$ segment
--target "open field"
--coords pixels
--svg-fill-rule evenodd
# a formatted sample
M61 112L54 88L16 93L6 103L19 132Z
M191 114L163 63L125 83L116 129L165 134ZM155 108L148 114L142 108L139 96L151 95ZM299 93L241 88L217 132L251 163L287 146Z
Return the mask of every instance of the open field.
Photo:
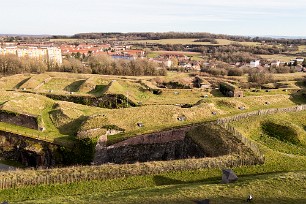
M218 43L219 44L213 44L209 42L193 42L198 39L163 39L159 40L147 40L129 41L126 42L130 43L134 43L132 44L139 43L144 43L163 44L173 44L192 45L228 45L232 43L240 43L238 44L253 46L260 45L260 43L254 42L238 42L232 41L225 39L216 39Z
M306 52L306 45L302 45L297 48L299 48L299 52Z
M300 80L306 77L306 73L304 72L298 72L294 73L280 74L273 74L273 78L276 80L283 81L285 81Z
M282 62L289 62L291 60L297 58L294 56L290 56L279 54L276 54L272 55L258 55L264 59L271 60L271 61L274 60L280 60Z

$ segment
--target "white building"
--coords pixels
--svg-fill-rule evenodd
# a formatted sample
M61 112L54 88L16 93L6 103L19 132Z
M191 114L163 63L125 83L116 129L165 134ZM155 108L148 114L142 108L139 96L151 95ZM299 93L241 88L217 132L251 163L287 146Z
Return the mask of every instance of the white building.
M260 60L255 60L250 62L250 67L253 68L258 67L260 64Z
M303 63L304 59L305 58L297 58L295 59L297 63Z
M271 64L272 67L279 67L280 65L280 61L278 60L274 60L276 61L272 61Z
M16 55L19 57L25 57L34 58L39 60L46 61L50 63L55 63L59 65L63 64L62 63L62 57L61 50L55 47L40 47L42 48L34 47L19 47L15 46L13 47L7 47L1 48L0 46L0 55L6 55L11 54Z

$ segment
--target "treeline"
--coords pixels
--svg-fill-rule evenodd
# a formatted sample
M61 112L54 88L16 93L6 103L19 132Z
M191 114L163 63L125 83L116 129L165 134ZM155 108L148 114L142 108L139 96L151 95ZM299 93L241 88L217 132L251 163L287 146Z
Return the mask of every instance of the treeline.
M232 67L227 64L228 63L220 62L215 62L215 65L212 67L202 67L200 72L204 72L214 76L241 76L245 74L254 75L257 77L256 73L262 73L260 72L269 73L292 73L297 72L297 70L295 66L273 66L266 68L251 68L246 66L244 67Z
M126 60L116 60L106 55L93 56L86 58L86 61L82 61L73 57L69 57L68 59L64 59L62 65L52 64L48 63L47 60L39 60L28 58L20 58L15 55L0 55L0 73L3 75L9 75L23 73L42 73L48 71L68 72L79 73L105 74L108 75L118 75L141 76L153 76L166 75L166 69L161 69L157 64L146 59Z
M171 39L182 38L200 38L221 39L230 39L243 38L243 36L234 36L219 34L214 34L203 32L188 33L182 32L165 32L163 33L146 32L142 33L81 33L73 35L72 38L83 39L94 39L109 38L124 39L135 40L139 39L148 40Z
M48 63L41 60L37 60L28 58L19 58L18 56L14 55L0 55L0 73L4 75L9 75L21 73L42 73L48 70Z
M114 38L117 40L148 40L171 39L185 38L206 39L204 38L213 39L226 39L239 42L263 42L271 44L297 45L306 44L306 39L289 39L285 37L283 38L259 37L238 36L230 35L219 34L215 34L204 32L165 32L163 33L146 32L142 33L81 33L73 35L72 38L83 39L109 39ZM54 38L57 36L53 36Z
M297 51L299 47L295 46L285 46L287 45L281 46L248 46L237 43L232 43L231 45L223 46L219 46L211 47L209 48L209 52L215 53L218 52L226 53L237 52L248 52L254 54L268 55L279 54L284 52L293 51Z
M99 55L97 56L92 56L88 58L88 68L92 70L90 71L94 74L120 75L141 76L151 76L166 75L166 69L163 69L159 68L158 64L148 60L149 59L122 60L124 59L115 60L110 57L106 55Z
M232 52L216 52L209 55L209 59L216 59L216 60L228 63L236 63L238 62L249 63L253 60L258 58L259 57L253 54L248 52L234 51Z
M218 44L218 41L216 39L210 38L202 38L200 39L194 40L194 42L208 42L212 44Z

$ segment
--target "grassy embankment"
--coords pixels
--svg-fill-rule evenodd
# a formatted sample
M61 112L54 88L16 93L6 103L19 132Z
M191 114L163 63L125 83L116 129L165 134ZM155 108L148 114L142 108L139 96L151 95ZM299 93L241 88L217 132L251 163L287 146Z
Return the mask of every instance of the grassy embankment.
M246 136L256 141L265 155L266 161L264 165L252 166L244 166L233 168L239 178L238 182L231 184L220 184L221 178L221 173L219 169L202 169L190 171L186 171L170 172L156 175L136 176L106 180L81 182L79 183L33 187L5 190L1 191L0 199L19 202L40 203L59 203L63 202L72 203L84 203L89 201L95 203L191 203L195 200L211 199L212 203L242 203L250 193L254 198L254 203L302 203L306 200L305 191L306 185L305 181L306 177L306 156L298 155L294 149L286 148L287 153L280 151L279 147L288 146L288 143L280 140L272 145L267 145L265 138L259 136L262 132L261 121L268 120L287 121L286 125L297 129L297 136L305 141L305 111L301 112L281 114L267 116L258 116L237 122L232 123L236 128ZM92 167L75 167L82 171L93 171ZM158 165L159 162L152 162L151 166ZM33 171L33 175L40 172ZM289 144L292 145L299 146L299 144Z
M215 97L209 93L198 90L166 90L159 96L147 91L143 91L144 87L138 82L129 78L125 80L119 78L114 84L114 86L102 90L112 94L122 94L137 102L141 102L146 106L124 109L118 109L114 110L84 106L72 103L56 101L56 102L45 97L26 93L8 92L3 91L1 94L1 101L6 102L2 107L8 111L23 112L41 117L46 127L46 131L42 133L38 131L21 129L31 135L36 134L46 136L53 138L57 137L63 139L76 134L78 127L86 117L95 114L105 114L109 122L107 125L115 125L125 130L125 135L110 136L110 139L118 138L123 138L137 134L152 132L171 127L212 120L218 117L240 113L239 107L246 107L245 111L249 111L268 108L292 106L298 103L303 103L301 96L290 95L290 91L286 92L278 90L267 92L263 91L246 93L247 97L241 98L237 98ZM62 89L70 84L78 83L85 77L79 78L70 77L76 81L68 79L69 83L61 82L65 80L54 74L57 78L55 80L51 79L38 88L44 90L51 87L55 89ZM87 86L86 84L93 85L97 83L101 84L106 87L109 81L104 76L93 79L89 77L89 79L77 85L82 92L92 90L94 86ZM47 78L37 76L33 79L29 79L24 85L26 87L36 87L44 80L37 80L37 78ZM175 104L186 104L198 104L191 108L182 108ZM186 115L187 121L183 122L176 120L179 115ZM11 129L18 130L19 127L6 125L6 128ZM139 128L136 124L141 121L146 127ZM170 75L164 79L170 80L174 77ZM207 94L210 98L202 98ZM217 112L216 116L212 115L212 112ZM56 103L60 105L54 107Z

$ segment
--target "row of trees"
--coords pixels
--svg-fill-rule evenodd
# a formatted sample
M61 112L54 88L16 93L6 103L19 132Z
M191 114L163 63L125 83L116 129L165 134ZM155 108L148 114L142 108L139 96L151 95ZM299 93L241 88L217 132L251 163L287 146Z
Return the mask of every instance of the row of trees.
M230 67L225 63L219 62L215 64L215 67L203 67L201 70L201 72L205 72L210 74L214 76L241 76L245 74L253 74L253 72L257 72L274 73L293 73L297 71L298 70L294 67L286 66L272 67L261 69L245 67L239 67L241 68L235 67Z
M45 61L47 60L40 59L42 60L38 60L27 58L20 58L15 55L0 55L0 73L4 75L9 75L21 73L40 73L44 72L48 70L48 64L50 68L51 66Z
M280 38L260 37L256 37L238 36L219 34L215 34L204 32L172 32L156 33L150 32L152 33L85 33L75 34L72 38L85 39L112 39L114 38L118 40L137 40L141 39L146 40L172 39L186 38L193 39L205 39L203 38L212 39L226 39L239 42L263 42L274 45L280 44L285 45L301 45L306 44L306 39L292 39ZM57 38L57 36L53 36L53 38Z
M0 73L4 75L9 75L21 73L42 73L48 71L68 72L79 73L91 73L95 74L118 75L143 76L146 75L154 76L161 75L166 75L166 70L159 68L157 64L150 61L146 59L126 60L115 60L108 56L107 55L91 56L87 58L83 62L79 59L73 57L63 60L63 64L60 66L53 64L48 63L47 59L42 59L20 58L15 55L0 55Z
M297 47L291 46L267 46L264 45L252 46L243 45L238 43L232 43L232 44L225 46L212 47L211 50L212 53L222 52L222 53L241 52L248 52L254 54L269 54L269 55L282 53L283 52L291 51L295 51L297 50L292 50L294 47L294 49L298 49Z

